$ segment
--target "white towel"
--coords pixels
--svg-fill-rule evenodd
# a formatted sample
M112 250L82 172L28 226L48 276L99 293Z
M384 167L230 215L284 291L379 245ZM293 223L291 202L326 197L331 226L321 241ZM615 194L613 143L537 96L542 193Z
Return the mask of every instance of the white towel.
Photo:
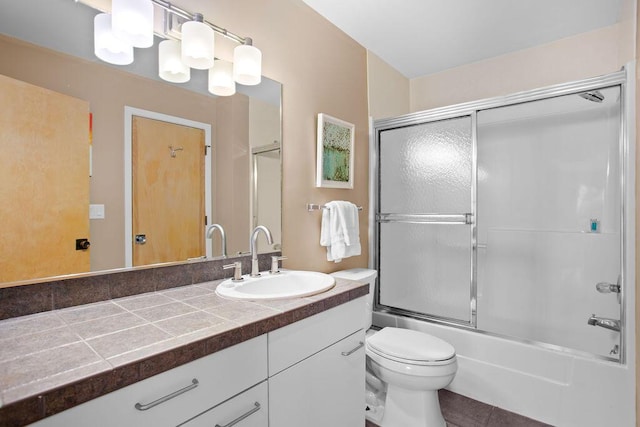
M361 247L359 237L359 219L357 206L352 203L344 201L333 201L326 204L322 214L321 236L320 241L321 246L327 247L327 261L340 262L344 258L361 254Z

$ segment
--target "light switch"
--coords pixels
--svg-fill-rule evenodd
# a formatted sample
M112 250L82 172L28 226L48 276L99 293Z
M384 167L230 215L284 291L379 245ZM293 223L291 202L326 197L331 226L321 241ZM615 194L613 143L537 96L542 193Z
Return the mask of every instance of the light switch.
M89 215L90 219L104 219L105 217L105 208L103 204L90 204Z

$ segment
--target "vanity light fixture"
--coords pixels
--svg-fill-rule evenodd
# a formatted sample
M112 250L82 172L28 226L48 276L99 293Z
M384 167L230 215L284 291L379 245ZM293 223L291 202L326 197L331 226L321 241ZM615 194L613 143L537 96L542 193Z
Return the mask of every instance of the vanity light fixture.
M205 20L202 14L189 12L163 0L112 0L112 14L98 14L94 20L95 46L95 54L100 59L116 65L126 65L133 62L133 47L150 47L153 43L153 11L154 5L164 10L165 16L165 31L158 36L168 39L159 43L159 76L164 80L175 83L184 83L190 79L190 68L209 70L209 80L208 89L211 93L222 96L228 96L235 93L235 82L245 85L258 85L261 81L261 70L262 54L253 44L251 38L239 36L225 29ZM215 32L240 44L234 49L233 63L216 59L214 55L214 42ZM171 27L174 22L183 22L179 31Z

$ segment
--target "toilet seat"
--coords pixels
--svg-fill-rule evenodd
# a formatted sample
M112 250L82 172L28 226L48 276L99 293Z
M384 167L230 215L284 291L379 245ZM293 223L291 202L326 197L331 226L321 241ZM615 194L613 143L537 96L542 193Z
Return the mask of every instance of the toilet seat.
M455 349L448 343L436 337L422 332L398 328L386 327L366 340L367 350L383 358L397 362L414 365L423 366L449 364L455 357Z

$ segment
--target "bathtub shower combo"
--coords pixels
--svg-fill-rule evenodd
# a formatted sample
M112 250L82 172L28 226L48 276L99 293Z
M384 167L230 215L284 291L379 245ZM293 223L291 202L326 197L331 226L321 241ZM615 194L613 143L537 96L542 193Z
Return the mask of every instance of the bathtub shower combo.
M459 355L459 372L450 389L555 425L634 425L634 379L632 302L633 294L633 155L626 118L630 108L625 70L606 76L523 93L375 121L375 233L374 262L379 272L374 323L380 326L400 326L429 332L452 343Z

